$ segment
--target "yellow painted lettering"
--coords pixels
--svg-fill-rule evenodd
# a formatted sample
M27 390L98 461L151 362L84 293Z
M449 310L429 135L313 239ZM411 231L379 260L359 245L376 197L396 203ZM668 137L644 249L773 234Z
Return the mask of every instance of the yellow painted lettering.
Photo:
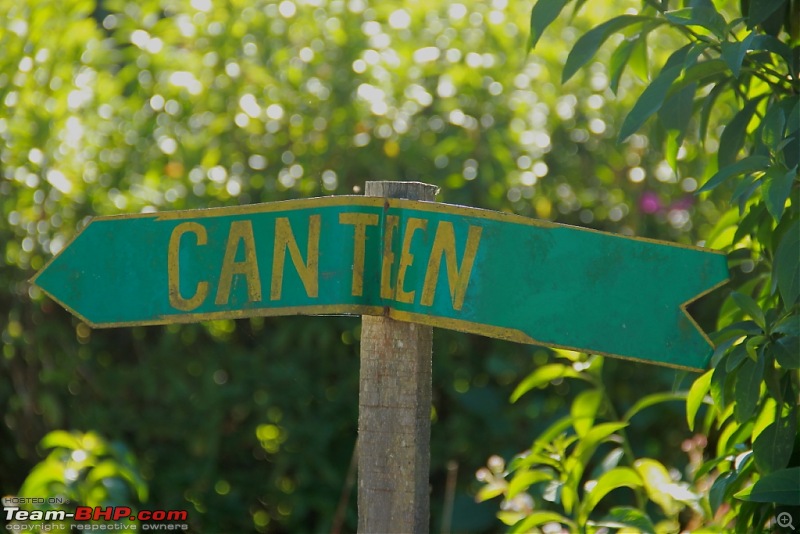
M220 280L214 304L221 305L228 304L234 275L244 275L247 284L248 298L250 302L260 301L262 297L261 281L258 269L252 224L250 220L232 221L230 228L220 276ZM243 261L235 261L240 242L243 243L245 257Z
M396 300L399 302L412 303L415 295L415 290L405 292L404 285L405 276L408 268L413 262L414 256L410 251L414 233L418 230L424 230L427 226L427 220L412 217L408 219L405 229L396 284Z
M188 298L184 298L180 292L180 270L179 259L180 243L182 235L190 232L196 234L197 246L206 245L207 241L207 233L205 227L195 222L185 222L176 226L171 235L168 247L168 288L170 305L178 310L191 311L202 304L208 294L208 282L204 281L198 282L194 294Z
M381 273L381 285L380 294L382 299L392 299L394 295L394 291L391 284L391 272L395 257L392 248L395 231L399 224L399 216L387 215L385 219L385 223L383 241L383 257Z
M307 295L314 298L318 297L319 279L319 255L320 215L310 215L309 224L306 259L304 263L288 218L280 217L276 219L275 236L273 255L273 266L270 297L271 300L278 300L282 297L283 275L286 251L288 247L291 260L303 284Z
M377 226L379 222L378 214L349 213L340 213L339 218L340 224L350 224L354 226L354 253L353 264L352 285L351 296L361 296L363 293L363 276L365 264L366 234L366 226Z
M421 304L430 307L433 303L442 260L444 258L453 309L459 311L462 307L471 274L482 231L482 227L470 225L463 258L460 267L457 267L454 228L451 222L441 221L438 226L434 240L423 286Z

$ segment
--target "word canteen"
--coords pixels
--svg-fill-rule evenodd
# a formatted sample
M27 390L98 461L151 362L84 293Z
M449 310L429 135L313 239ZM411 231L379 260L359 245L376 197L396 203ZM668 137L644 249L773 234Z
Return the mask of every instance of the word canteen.
M724 283L728 277L726 256L700 248L619 236L502 213L444 204L372 197L339 196L224 208L94 218L32 281L89 325L96 327L174 323L261 315L340 314L383 315L401 320L527 343L555 346L691 369L704 368L713 352L710 343L685 310L689 303Z
M400 215L387 214L383 219L379 214L326 210L314 213L300 212L295 216L252 217L230 221L214 301L214 306L228 306L236 281L245 283L247 304L262 302L262 279L270 279L269 300L278 303L298 297L283 298L287 250L292 264L292 273L296 274L308 299L319 299L320 270L333 285L343 285L347 291L346 279L331 275L351 269L350 296L357 299L354 304L369 305L375 301L364 290L364 279L374 280L378 272L380 301L410 303L417 301L424 306L432 307L439 282L440 268L444 260L453 310L461 310L483 228L469 224L460 264L457 259L454 222L409 216L401 224ZM205 280L197 283L191 297L182 295L180 259L184 234L192 234L196 246L208 246L208 230L203 220L179 223L170 235L168 263L170 305L178 310L194 311L208 299L209 283ZM428 257L422 278L410 282L408 274L420 272L414 262ZM305 253L301 251L294 228L299 226L308 231L301 239L305 242ZM336 249L320 251L320 240ZM263 276L263 264L272 265L268 276ZM421 280L421 291L406 288L411 284L418 286ZM350 230L338 228L336 224L347 226ZM254 221L263 225L254 230ZM429 233L429 221L435 229ZM219 247L210 246L210 250L219 251ZM329 287L337 292L342 287Z

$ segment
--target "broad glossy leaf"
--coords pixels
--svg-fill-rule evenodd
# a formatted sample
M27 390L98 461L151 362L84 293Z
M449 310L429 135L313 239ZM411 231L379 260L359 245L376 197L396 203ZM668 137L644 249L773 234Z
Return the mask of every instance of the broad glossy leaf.
M784 62L786 66L791 65L792 63L792 50L787 44L770 35L761 34L756 36L753 40L751 46L753 50L764 50L778 55Z
M621 506L612 508L609 513L596 523L596 526L602 527L622 529L626 527L632 527L644 533L657 532L650 518L642 511L635 508Z
M692 385L687 396L687 403L686 412L689 429L693 431L696 415L705 398L710 386L713 370L709 370L698 378Z
M524 533L531 532L536 527L550 523L557 523L568 526L575 527L574 523L565 517L555 512L545 511L533 511L523 520L513 526L509 531L509 533Z
M499 482L492 482L481 487L477 493L475 498L477 502L483 502L491 499L503 494L507 488L507 484L504 480Z
M496 515L498 519L506 525L510 526L514 525L522 520L526 517L525 513L521 511L507 510L500 510Z
M681 67L677 66L661 72L644 91L624 120L620 130L619 140L624 141L639 129L649 117L656 113L662 107L665 98L670 87L674 81L680 75Z
M694 98L697 87L697 83L694 82L687 85L674 94L668 97L658 113L661 122L664 128L668 130L668 137L671 142L667 151L667 159L673 169L677 167L677 154L681 145L694 110Z
M738 111L725 127L720 137L720 143L717 156L718 162L718 167L722 169L734 163L738 154L744 143L747 132L747 128L758 105L763 97L758 97L748 101L742 109Z
M709 391L713 401L713 406L719 410L723 410L727 403L728 392L726 391L729 375L725 366L719 365L713 369Z
M759 358L757 362L747 358L743 363L736 373L734 388L734 396L735 400L734 413L737 421L742 422L746 421L754 414L759 401L760 392L764 369L764 358Z
M709 491L709 503L713 511L716 512L716 511L724 501L724 497L729 487L736 479L736 473L732 471L728 471L717 477Z
M643 484L648 496L654 503L658 504L667 516L673 515L679 511L680 507L675 501L672 495L674 488L674 484L667 469L658 461L648 458L639 458L634 463L634 467L641 477Z
M762 179L764 190L763 195L767 208L775 221L779 223L784 213L786 202L790 195L795 178L797 174L797 169L788 170L782 166L778 165L769 168Z
M582 392L576 396L571 405L570 410L570 414L573 419L573 426L577 434L582 437L591 429L604 395L600 389L591 389Z
M705 183L697 192L700 193L712 190L729 178L743 174L766 170L770 162L768 157L757 155L753 155L742 159L735 163L722 168Z
M751 317L763 331L765 328L765 317L763 311L759 305L748 295L734 291L731 293L731 297L738 307L742 309L747 315Z
M580 439L571 456L583 467L587 464L589 459L594 453L598 445L616 432L628 426L628 422L610 422L596 425L588 431L585 436Z
M722 58L731 70L735 78L738 78L740 73L742 64L745 56L756 34L751 32L743 40L734 42L728 41L721 43Z
M756 464L760 471L765 474L780 470L787 466L794 447L797 430L797 421L796 412L792 411L769 425L760 433L753 444L753 451Z
M779 505L796 506L800 506L800 467L792 467L771 473L759 479L752 487L735 495L737 498L753 502L774 503Z
M569 0L538 0L531 10L530 28L529 49L533 49L536 45L547 27L556 19L566 5Z
M601 45L613 34L633 24L647 22L651 25L658 24L658 19L635 15L622 15L609 20L590 30L579 38L568 55L562 76L562 83L567 81L584 65L594 56Z
M800 369L800 337L796 336L785 336L775 341L771 347L773 356L783 369Z
M784 138L783 134L786 124L786 114L780 104L774 104L768 108L761 125L761 136L763 143L773 151L776 151L779 144Z
M62 448L73 450L81 448L80 438L76 435L62 430L57 430L47 433L41 441L40 445L43 449Z
M547 471L539 470L531 470L529 471L522 471L514 474L508 485L508 489L506 495L506 499L512 499L521 492L526 491L531 485L545 481L553 480L554 476L553 474Z
M559 364L550 364L542 367L533 372L524 379L515 389L512 393L510 399L512 403L519 399L525 393L535 388L548 384L553 380L560 378L575 378L587 380L570 366Z
M666 12L665 17L672 23L684 26L700 26L710 31L720 39L724 38L727 24L722 15L715 9L711 6L701 6L697 7L692 7Z
M704 142L707 134L709 122L714 105L721 94L723 94L731 80L727 79L722 81L714 86L704 100L700 115L699 136L701 142Z
M766 208L764 204L760 202L750 206L749 210L745 216L741 221L734 237L734 244L739 243L746 236L751 235L756 227L765 222L767 216L766 213Z
M778 288L785 305L790 308L800 298L800 220L796 220L789 228L782 238L776 251L773 265L775 278L777 278Z
M606 495L612 491L623 487L634 488L641 488L643 483L639 474L634 470L628 467L618 467L605 473L598 478L596 483L585 497L581 507L580 517L588 518L591 513L597 505Z
M619 82L626 66L637 46L642 46L643 41L646 47L646 36L639 36L632 38L623 40L612 54L609 63L609 87L615 93L617 93Z
M751 28L763 22L779 9L784 6L786 0L750 0L747 16L748 22L748 27Z
M789 336L800 336L800 315L792 314L785 317L779 321L772 331L775 333L780 333Z
M626 117L621 127L618 140L623 141L638 130L646 120L660 109L671 86L681 73L684 68L683 64L694 48L690 45L677 50L670 56L659 74L644 91Z
M726 369L729 373L735 371L748 355L745 343L741 343L735 347L730 352L727 357L725 361L725 365Z
M737 203L740 215L746 209L747 203L755 192L760 187L760 183L753 174L747 174L740 181L731 197L731 203ZM757 232L760 232L763 227L757 227Z
M675 401L681 401L687 399L689 393L685 392L667 392L663 393L657 393L646 396L638 401L627 411L623 417L623 421L630 421L636 414L649 407L666 402Z

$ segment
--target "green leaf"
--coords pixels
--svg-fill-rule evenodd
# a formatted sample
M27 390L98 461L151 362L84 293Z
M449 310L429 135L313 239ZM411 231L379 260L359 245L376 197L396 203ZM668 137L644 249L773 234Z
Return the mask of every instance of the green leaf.
M748 355L747 347L746 343L741 343L735 347L729 354L725 362L726 371L731 372L735 371Z
M713 370L709 370L699 377L692 385L688 393L686 411L688 425L690 430L694 431L694 424L697 413L706 396L707 392L709 391Z
M499 482L491 482L481 487L475 496L475 500L480 503L491 499L503 494L508 487L504 480Z
M51 495L50 491L50 487L55 484L62 483L65 479L66 464L55 458L51 455L34 467L27 476L19 490L18 496L33 497L39 497L43 495Z
M729 471L717 477L709 491L709 503L713 512L716 512L721 505L725 500L725 495L730 486L736 479L736 473L732 471Z
M751 317L762 330L765 330L765 317L761 307L749 296L735 291L731 293L731 297L738 307L742 309L747 315Z
M598 478L595 485L587 492L581 507L581 512L579 517L588 518L591 513L597 505L606 495L612 491L623 487L634 488L638 488L642 487L642 479L636 471L628 467L617 467L605 473Z
M609 20L590 30L579 38L568 55L562 76L562 84L567 81L584 65L594 56L601 45L613 34L630 25L649 21L653 26L659 23L658 19L650 17L634 15L622 15Z
M752 234L754 229L759 225L765 223L766 208L763 203L758 203L751 206L746 216L741 221L737 229L734 237L733 244L739 243L745 236Z
M800 336L800 315L790 314L780 320L772 330L775 333L780 333L789 336Z
M722 169L734 163L738 154L744 143L747 132L747 128L756 109L759 103L763 97L758 97L748 101L742 109L738 111L726 126L721 134L719 148L717 156L718 160L718 168Z
M662 403L672 401L679 401L687 399L688 395L686 392L667 392L665 393L659 393L651 394L639 400L627 411L623 417L623 421L629 421L637 414L641 411L649 407Z
M684 66L685 70L682 76L678 79L670 90L669 96L681 90L687 86L696 82L698 85L703 86L716 82L721 82L730 77L726 75L728 69L726 64L721 59L713 59L696 62L698 58L691 54L687 59L687 64ZM704 51L705 47L697 47L698 56Z
M785 0L750 0L747 16L748 22L748 28L752 28L757 25L765 21L771 15L784 5Z
M768 169L762 179L764 186L764 191L763 195L768 210L776 222L780 222L797 173L797 169L786 170L783 166L773 166Z
M796 220L789 228L782 238L777 248L773 264L774 274L777 280L779 290L785 306L789 307L794 305L800 295L800 220Z
M666 130L668 130L668 136L670 141L666 156L672 168L677 168L677 154L681 145L694 110L694 98L697 87L697 83L690 83L674 94L668 97L658 113L659 119Z
M759 470L764 474L777 471L787 466L793 450L797 429L797 418L793 409L787 416L783 417L767 426L758 436L753 444L753 451L756 464Z
M738 78L740 73L742 64L745 56L756 34L751 32L741 41L732 42L728 41L721 43L722 58L731 70L735 78Z
M713 370L710 388L710 393L713 401L712 405L716 407L719 410L723 410L727 403L727 395L726 388L729 376L726 367L719 365Z
M753 174L748 174L740 181L731 197L731 203L738 203L739 213L743 212L746 207L747 203L754 193L759 187L760 182L757 180ZM765 227L757 227L757 231L759 231Z
M56 430L50 432L43 437L40 443L40 447L44 449L61 448L72 450L80 449L81 447L80 439L77 435L61 430Z
M729 165L721 169L706 182L698 191L698 193L709 191L713 189L729 178L743 174L766 170L770 162L768 157L757 155L746 157L731 165Z
M639 474L643 482L644 487L649 498L661 508L667 516L675 515L680 509L680 505L676 503L673 494L675 486L667 469L658 461L648 458L639 458L634 463L635 469Z
M616 432L628 426L628 422L611 422L607 423L602 423L595 426L583 437L579 440L577 445L569 458L575 459L579 463L582 470L588 462L589 458L593 455L598 445L603 441Z
M506 510L500 510L496 515L498 519L506 525L511 526L519 522L525 518L526 514L522 511Z
M747 358L737 372L734 385L734 395L735 401L734 414L737 421L743 422L749 419L755 412L760 396L760 392L764 369L764 358L759 358L757 362Z
M678 66L661 72L643 92L623 122L620 131L619 140L624 141L639 129L649 117L656 113L662 106L667 93L672 83L679 75L682 69Z
M515 389L512 393L510 400L512 403L517 401L523 394L535 388L548 384L555 379L564 378L575 378L587 380L587 378L582 376L579 372L575 371L572 367L560 364L548 364L536 370L526 377Z
M796 336L786 336L777 340L771 345L772 353L779 364L783 369L800 369L800 337Z
M708 6L699 6L670 11L664 13L665 17L672 23L682 26L699 26L711 31L714 35L720 39L724 39L727 24L723 16L712 7Z
M574 527L574 523L565 517L555 512L545 511L533 511L522 521L516 524L508 532L514 534L531 532L536 527L550 523L558 523L572 527Z
M552 424L535 439L532 449L534 452L538 452L542 450L547 446L549 446L556 437L561 434L572 425L572 419L570 416L566 416L559 419Z
M636 47L641 47L643 42L646 47L646 36L637 36L636 38L626 39L622 41L612 54L609 63L609 87L616 95L622 74Z
M620 507L613 507L605 517L596 523L596 526L601 527L622 529L626 527L632 527L644 533L648 533L657 532L651 520L644 512L632 507L618 506Z
M724 92L730 81L730 79L722 81L714 86L709 93L704 99L700 117L699 132L699 139L704 142L707 135L709 121L713 107L720 95Z
M570 414L573 419L573 426L578 436L583 437L593 425L599 407L603 397L602 391L598 389L591 389L582 392L577 395L570 408Z
M684 67L684 62L694 49L692 45L687 45L676 51L671 55L658 75L643 92L623 122L618 139L622 142L638 130L646 120L660 109L673 82L678 78Z
M751 46L752 50L762 50L771 52L781 57L787 66L792 65L792 50L787 44L774 37L774 36L761 34L756 36L753 41Z
M536 45L547 27L556 19L566 5L569 0L540 0L532 7L530 22L530 28L529 49L533 49Z
M792 467L771 473L759 479L748 491L744 490L736 494L735 497L746 501L766 503L772 503L780 505L795 506L800 506L800 467Z
M553 480L554 476L552 473L540 470L530 470L528 471L521 471L515 474L509 483L506 498L508 500L512 499L521 492L526 491L531 485L545 481Z
M783 134L786 124L786 115L781 105L774 104L767 109L761 125L762 130L761 137L764 144L773 151L777 151L778 144L785 138Z

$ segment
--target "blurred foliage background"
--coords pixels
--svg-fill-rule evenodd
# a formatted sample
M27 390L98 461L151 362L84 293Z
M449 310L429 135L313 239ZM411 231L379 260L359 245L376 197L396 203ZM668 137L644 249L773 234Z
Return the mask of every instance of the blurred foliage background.
M369 3L363 0L0 0L0 326L2 349L0 380L0 492L13 495L53 443L36 446L53 429L93 431L132 452L143 479L128 499L142 508L188 509L196 532L321 532L342 520L345 530L355 530L355 489L345 483L356 437L359 320L346 317L261 318L190 325L93 331L32 288L27 280L94 215L211 207L360 192L366 180L417 180L441 186L440 201L498 210L619 233L718 247L712 230L725 209L718 200L693 194L711 173L707 158L718 150L721 127L709 131L703 143L689 135L676 155L680 174L663 153L659 131L644 130L617 144L618 126L649 78L648 62L662 63L680 36L658 32L623 74L609 69L611 51L604 48L566 84L560 84L563 63L579 35L608 17L638 8L634 2L596 3L575 20L563 15L547 30L555 37L527 55L531 3L505 0L451 2L440 0ZM501 528L494 505L474 502L480 486L474 475L492 453L511 456L565 412L575 385L559 379L509 405L506 401L526 374L554 360L552 351L439 330L435 333L431 484L433 531L449 521L455 531L492 531ZM689 461L680 444L692 437L680 406L664 405L637 418L628 431L634 452L680 467ZM644 395L692 382L680 372L608 359L600 371L610 399L622 413ZM695 317L709 331L716 323L714 296L694 307ZM444 516L448 464L458 466L453 508ZM735 103L722 98L710 112L715 126L735 112Z

